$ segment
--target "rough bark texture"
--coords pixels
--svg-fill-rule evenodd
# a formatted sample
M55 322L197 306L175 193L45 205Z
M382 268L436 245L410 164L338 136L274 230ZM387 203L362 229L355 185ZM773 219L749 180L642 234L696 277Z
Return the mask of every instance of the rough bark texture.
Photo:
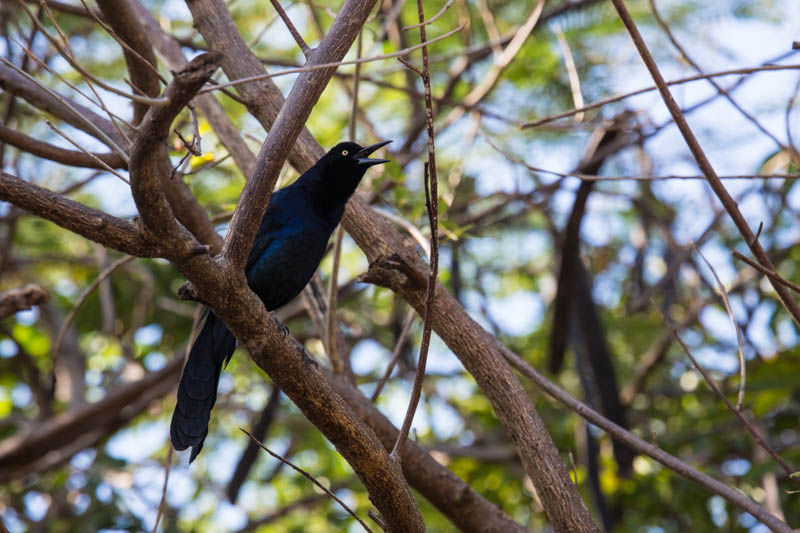
M463 308L442 287L438 287L433 313L433 329L461 359L468 371L473 374L517 446L526 471L536 486L548 516L558 531L596 531L597 527L571 481L561 458L527 395L498 350L494 338L471 319ZM357 194L348 203L342 223L372 263L381 258L401 253L405 259L404 263L417 281L427 279L427 266L399 233L371 209ZM262 74L265 68L251 52L239 34L229 14L219 0L196 0L189 3L197 27L212 50L226 50L221 65L230 80ZM283 97L272 81L269 79L237 86L251 113L269 130L283 102ZM325 152L303 127L287 160L301 173L309 167ZM425 283L415 283L401 291L402 276L395 272L391 275L399 284L385 283L408 301L421 313L424 305ZM488 351L481 350L485 346L491 347ZM257 92L251 87L261 87Z

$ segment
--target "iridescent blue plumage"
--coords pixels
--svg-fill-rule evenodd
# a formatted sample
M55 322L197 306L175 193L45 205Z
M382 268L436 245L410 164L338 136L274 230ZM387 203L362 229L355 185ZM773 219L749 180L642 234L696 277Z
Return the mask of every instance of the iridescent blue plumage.
M313 275L323 256L330 236L342 217L345 204L369 167L387 161L382 159L368 159L370 154L389 142L385 141L363 148L355 143L341 143L330 151L291 185L273 194L261 223L245 268L248 284L270 311L285 305L299 294ZM171 440L177 451L192 447L191 461L201 451L207 433L210 414L214 404L221 368L230 360L236 345L235 338L222 321L207 310L204 324L191 350L178 388L177 403L171 423Z

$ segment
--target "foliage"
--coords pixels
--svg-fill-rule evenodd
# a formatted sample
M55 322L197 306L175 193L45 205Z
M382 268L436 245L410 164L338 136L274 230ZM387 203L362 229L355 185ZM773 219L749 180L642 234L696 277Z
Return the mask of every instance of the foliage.
M511 35L530 13L532 2L456 1L428 30L430 37L442 34L469 16L469 28L430 47L436 108L442 227L442 281L478 322L538 370L547 368L563 231L580 181L535 169L569 173L579 166L592 131L624 109L637 111L632 130L641 136L607 157L600 176L654 176L699 173L654 92L588 111L582 123L568 118L532 129L519 129L520 124L573 108L573 98L556 32L562 30L574 56L584 98L590 102L652 83L609 2L572 9L537 26L489 94L457 121L446 118L492 68L491 34ZM654 306L665 309L696 356L733 402L739 386L736 337L710 271L689 246L694 240L725 283L744 342L747 379L744 413L789 464L800 465L797 325L782 308L769 281L730 255L735 249L749 256L746 243L724 214L714 222L719 205L702 180L641 180L600 181L590 196L581 231L581 252L620 391L632 384L647 354L667 331ZM52 293L48 304L0 321L0 439L12 439L105 396L184 354L197 309L174 296L185 279L164 259L137 259L122 266L88 296L69 326L57 357L52 353L58 331L82 292L119 255L7 204L0 204L0 289L38 282ZM224 372L205 450L191 466L182 455L171 469L162 531L239 531L276 512L255 531L358 531L360 526L331 499L318 496L306 479L263 454L253 466L234 506L225 500L226 487L249 439L238 428L251 428L267 402L272 384L241 349ZM0 496L1 517L10 531L139 531L152 529L161 495L174 395L167 394L153 402L122 429L111 428L83 451L73 450L53 465L6 482ZM706 385L676 343L669 342L626 406L630 431L769 507L781 509L788 524L800 524L800 505L793 481L765 454ZM592 511L605 507L614 531L762 531L754 518L646 457L636 456L630 477L621 474L608 436L526 382L532 399ZM539 501L489 401L443 342L436 337L412 437L469 485L519 523L538 531L547 523ZM794 175L790 178L725 180L754 230L763 222L760 240L782 276L798 283L800 187L788 147L777 147L719 96L688 116L720 174ZM360 190L380 209L394 213L419 228L428 228L421 177L426 135L413 126L423 111L421 82L392 59L363 65L356 140L393 139L393 163L369 176ZM657 3L678 38L707 70L753 66L786 52L798 15L790 0L674 1ZM357 280L369 265L354 241L345 236L339 282L342 287L338 315L359 387L369 396L388 365L408 306L392 292ZM363 519L373 506L346 461L284 395L264 443L330 486ZM0 143L0 168L54 191L87 181L69 194L72 199L127 218L137 213L128 187L110 173L64 166ZM189 159L182 178L211 216L230 214L246 181L203 117L198 124L205 156ZM126 91L127 69L119 45L90 18L54 10L52 14L81 64L98 77ZM733 97L787 145L783 130L798 127L798 113L786 104L796 96L797 71L753 73ZM271 72L305 60L272 8L261 2L240 0L230 4L237 27ZM306 125L324 147L347 137L354 67L341 66ZM399 427L407 404L422 324L419 319L401 350L399 369L379 398L377 406ZM364 56L390 53L419 42L418 34L397 28L416 22L416 3L407 2L382 42L378 40L388 7L364 27ZM55 119L5 90L0 97L8 126L55 145L73 148L43 123ZM665 39L646 1L629 2L668 79L694 74ZM166 30L183 39L186 56L197 54L202 42L182 1L144 1ZM284 3L289 15L312 47L329 26L340 3ZM1 55L19 65L33 25L14 2L3 7ZM290 331L320 364L327 364L320 334L299 300L282 311ZM571 349L556 381L571 394L600 409L586 380L586 360ZM217 91L215 96L255 154L267 134L242 105ZM83 92L90 88L37 31L31 49ZM716 93L702 82L672 88L684 109ZM448 519L416 493L429 531L455 531ZM41 82L80 102L81 97L50 72L30 62L27 66ZM96 140L56 120L58 126L91 151L104 150ZM131 114L123 98L100 91L119 116ZM186 138L193 129L187 112L174 125ZM176 165L185 152L176 137L171 156ZM327 287L332 261L328 257L319 271ZM43 27L56 34L52 18L40 10ZM280 182L289 183L298 174L288 167ZM444 4L425 1L428 17ZM275 78L285 92L294 76ZM596 471L590 464L592 445L598 446ZM603 503L590 485L596 473ZM727 88L736 78L717 78Z

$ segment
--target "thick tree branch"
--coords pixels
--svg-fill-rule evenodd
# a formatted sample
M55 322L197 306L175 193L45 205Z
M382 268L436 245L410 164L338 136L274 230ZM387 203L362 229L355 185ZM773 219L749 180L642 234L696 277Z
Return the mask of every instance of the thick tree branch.
M374 436L353 414L317 371L309 363L303 351L287 343L267 314L261 302L246 286L242 266L252 242L257 224L266 207L264 201L274 185L274 179L313 106L332 74L331 69L310 72L298 79L260 154L244 192L228 233L236 243L233 253L215 263L207 256L182 259L176 264L194 285L197 292L223 320L252 357L272 378L275 384L286 394L337 448L351 465L367 487L371 499L383 516L391 531L422 531L424 527L421 516L398 467L390 461L388 455ZM333 26L313 56L321 61L337 60L344 55L363 24L373 3L361 1L350 1L341 9ZM188 3L199 28L209 21L198 16L198 12L210 6L209 2L196 0ZM225 5L206 14L212 23L230 18ZM221 48L226 57L236 54L236 50ZM240 39L234 25L230 30ZM212 44L211 50L221 49Z
M157 97L160 91L160 82L157 74L155 57L150 42L128 0L96 0L107 22L121 40L125 42L130 49L123 47L123 52L130 76L131 83L137 90L147 96ZM139 102L133 101L134 112L133 125L139 124L147 112L148 106Z
M132 192L144 224L153 234L166 241L171 240L180 245L174 252L181 253L192 252L186 246L197 247L189 243L193 241L188 231L178 223L167 200L163 195L162 183L165 169L164 161L168 161L166 142L172 122L179 112L186 106L219 66L220 54L211 52L198 56L181 71L177 74L164 93L170 103L163 107L154 107L149 110L142 123L131 152L130 168Z
M5 482L39 469L42 465L50 468L53 464L47 457L54 454L63 460L122 426L145 409L151 401L167 394L178 380L183 364L183 357L173 357L162 369L134 382L119 385L102 400L79 409L63 413L37 426L30 432L11 437L0 442L0 480ZM71 444L85 436L92 436L92 442L81 442L79 447L68 454L59 451L63 448L70 448Z
M557 531L599 531L572 482L556 447L523 387L503 358L497 339L475 322L443 286L438 286L431 311L433 328L456 355L484 392L494 408L496 414L514 443L526 472L532 480L553 528ZM392 289L399 294L421 314L424 308L427 266L412 247L390 256L370 257L374 251L387 245L381 238L386 232L364 232L360 229L350 233L370 259L370 268L363 280Z
M517 524L497 506L485 499L471 487L443 465L439 463L425 450L412 441L406 440L402 449L402 466L404 474L409 483L462 531L469 533L521 533L528 530ZM375 407L372 402L342 378L329 374L330 382L353 410L376 434L387 450L391 450L398 436L398 429Z
M195 97L194 102L201 115L206 118L222 144L229 152L235 163L244 176L248 176L255 160L255 156L240 135L238 129L232 122L221 105L212 94L202 94ZM132 7L158 53L173 71L181 70L188 62L184 56L180 44L169 34L163 30L158 22L139 0L130 0ZM223 57L223 65L229 60Z
M0 171L0 200L6 201L18 207L109 248L115 249L127 254L142 257L158 257L164 254L163 247L146 234L138 223L117 218L74 201L63 197L57 193L32 184L10 174Z
M662 450L657 446L632 434L573 397L546 378L521 358L506 347L497 343L503 354L516 370L527 377L548 394L586 420L607 432L615 439L635 450L654 459L676 473L700 486L711 493L721 496L734 505L748 512L775 531L788 533L792 530L788 525L772 515L764 508L740 492L693 468L683 461Z
M532 477L552 521L560 530L579 531L594 527L585 506L574 487L553 443L520 383L494 347L494 339L471 319L440 285L436 290L437 297L433 307L433 328L448 344L460 356L494 405L504 424L517 445L527 472ZM400 253L416 281L401 290L408 280L402 274L397 278L398 286L391 286L422 313L428 266L418 256L414 246L372 210L357 194L348 202L343 224L372 262ZM219 0L195 0L188 3L197 27L211 48L226 51L222 66L230 80L264 73L263 66L243 41L224 6ZM280 107L284 99L272 81L268 79L236 87L248 104L248 108L267 130L271 128L277 114L273 110ZM300 173L311 166L325 152L303 128L289 157L291 163ZM319 48L313 56L320 61Z
M290 93L280 111L266 141L262 146L251 175L243 191L233 216L223 250L224 257L238 267L243 267L253 242L261 218L266 208L266 200L274 188L279 172L297 137L303 129L311 110L332 76L335 69L329 68L302 73L295 82ZM309 62L311 65L338 61L343 58L358 34L374 4L374 0L348 0L340 10L329 31L315 50Z

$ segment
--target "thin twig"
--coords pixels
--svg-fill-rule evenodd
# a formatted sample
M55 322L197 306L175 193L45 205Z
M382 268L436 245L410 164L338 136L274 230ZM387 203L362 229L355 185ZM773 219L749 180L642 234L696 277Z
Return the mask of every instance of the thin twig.
M4 58L0 55L0 62L9 67L35 85L40 88L51 96L82 120L87 129L91 130L92 134L105 143L122 157L125 162L129 163L129 156L120 146L96 125L77 110L69 101L40 81Z
M706 180L705 175L666 175L652 176L648 175L642 176L613 176L585 174L580 172L561 172L531 165L521 158L499 146L489 133L481 127L481 132L485 141L496 151L511 161L521 165L531 172L548 174L562 178L574 178L584 181L635 181L650 182L672 180ZM777 179L794 180L800 178L800 174L792 173L770 173L766 174L721 175L717 177L724 180L756 180Z
M677 474L691 481L706 490L723 498L732 504L748 512L774 531L791 533L792 529L784 522L773 515L766 509L741 492L692 467L680 459L671 455L652 443L642 439L608 419L584 403L575 398L548 379L506 346L498 343L500 349L503 355L516 370L527 377L546 393L586 420L607 432L615 439L629 446L636 451L652 458Z
M785 145L784 143L768 130L751 114L743 108L734 100L729 91L724 88L712 78L706 79L713 88L720 94L743 116L765 135L771 139L780 149L787 150L792 157L797 156L793 152L790 146ZM657 22L667 36L670 41L685 61L689 63L699 74L703 74L704 72L700 65L689 56L685 48L682 46L673 33L667 22L663 19L657 6L655 0L649 0L650 5L654 16Z
M49 65L35 54L30 48L23 45L15 39L11 39L24 51L26 55L32 59L45 70L50 73L78 94L82 96L89 102L104 111L108 116L115 129L126 142L130 143L130 137L126 134L124 129L120 125L124 125L133 130L133 128L128 121L121 117L110 111L92 83L88 80L85 81L94 95L94 99L89 96L66 78L59 72L55 70Z
M564 118L586 111L601 107L611 103L656 90L659 88L654 85L637 90L606 98L586 105L580 108L553 115L534 121L523 124L522 128L536 127L559 119ZM765 71L800 70L800 64L784 65L777 65L769 64L755 67L733 69L691 76L677 79L665 82L667 86L677 85L710 78L733 75L745 75Z
M395 214L380 208L375 207L374 211L388 220L405 229L421 248L425 254L430 259L431 255L430 241L426 239L421 230L415 226L410 222Z
M55 361L68 328L75 317L78 311L91 293L108 277L118 268L136 258L130 255L126 255L118 259L99 274L95 280L83 291L64 320L59 330L51 351L52 363L55 367Z
M286 459L270 450L259 440L245 429L238 428L247 435L254 441L265 451L273 457L290 467L310 481L337 502L349 514L357 521L359 522L366 531L371 533L372 530L341 500L331 491L323 485L315 478L307 472Z
M575 63L574 58L568 43L560 25L556 22L553 28L561 49L564 60L565 67L567 71L573 100L575 108L581 108L584 104L581 88L580 80ZM575 114L575 122L582 122L584 118L584 113L580 112Z
M56 133L69 142L101 166L102 168L111 173L130 186L130 181L115 170L96 155L87 150L57 127L47 119L44 119L45 123Z
M408 312L404 321L401 331L396 340L391 359L383 375L377 384L375 389L371 397L373 403L377 400L398 361L407 337L410 331L413 320L416 315L416 311L412 308Z
M416 24L408 26L404 26L402 29L405 31L412 30L424 25L428 25L432 23L442 16L449 8L453 4L455 0L448 0L445 4L440 10L439 12L429 19L423 22Z
M643 38L625 5L623 0L612 0L614 5L634 44L658 88L662 98L694 158L707 180L709 185L728 213L758 262L766 267L774 270L771 260L753 233L735 201L720 180L688 123L683 113L671 93L659 69ZM782 305L796 323L800 326L800 307L786 287L770 279Z
M474 106L484 99L496 85L503 70L507 67L520 51L523 45L538 23L542 13L545 1L538 0L533 7L525 22L517 29L513 37L505 48L494 56L494 61L480 81L462 99L466 106ZM450 125L464 115L465 107L459 107L450 111L444 120L445 125Z
M713 380L695 358L676 330L671 322L657 305L651 300L653 306L661 317L663 321L685 353L711 389L723 402L726 406L745 427L759 445L777 462L790 478L796 470L774 450L755 429L739 409L734 406L721 391ZM793 478L795 482L800 483L800 479Z
M40 32L45 36L67 62L87 80L90 80L106 90L135 102L152 106L166 106L170 103L168 99L163 97L159 97L153 98L123 91L109 84L104 82L84 69L75 59L73 55L60 44L46 29L34 14L30 11L22 0L17 1L27 13L33 23L38 27Z
M430 40L404 49L399 51L383 55L370 57L357 60L347 60L339 61L288 69L282 71L271 73L267 73L254 76L244 77L225 83L219 83L201 90L197 94L203 94L228 87L276 77L286 75L300 73L352 64L365 63L390 59L407 55L416 50L449 37L462 30L467 26L466 21L454 29L448 32Z
M496 140L483 128L479 129L484 139L490 147L511 161L521 165L531 172L548 174L562 178L576 178L582 181L640 181L644 182L674 180L706 180L705 175L690 175L630 176L605 176L586 174L579 172L561 172L531 165L521 158L498 145ZM770 173L766 174L747 174L718 176L721 180L755 180L778 179L794 180L800 178L800 174L792 173Z
M174 450L173 446L168 441L168 450L165 467L165 475L160 502L157 511L154 525L151 533L157 533L159 524L166 502L166 497L169 477L171 469Z
M418 359L418 364L407 412L390 456L399 463L401 462L401 451L406 441L421 395L432 328L432 309L438 278L438 182L436 169L433 108L431 94L431 85L428 52L427 46L422 47L422 78L425 95L425 103L428 144L428 160L424 166L424 185L426 197L426 204L431 231L430 265L424 309L423 322L423 330ZM417 0L418 19L420 23L425 22L423 0ZM426 27L422 23L419 28L421 42L426 43Z
M799 293L800 293L800 286L784 278L773 270L769 269L747 257L738 251L734 250L732 255L736 258L743 261L763 274L769 277L773 280Z
M699 249L699 248L692 243L692 248L704 261L710 270L716 281L720 291L726 311L736 332L738 344L738 352L740 381L736 409L741 410L744 399L746 376L746 365L744 353L744 340L739 325L734 316L730 305L726 289L723 284L712 265Z
M301 49L307 60L310 56L312 50L303 39L287 14L280 4L278 0L269 0L282 20L295 41Z
M336 311L338 295L338 277L341 254L343 236L344 232L343 228L340 224L335 233L334 240L334 247L332 253L332 266L328 289L328 301L325 332L326 336L326 348L334 374L342 374L344 370L344 365L337 351L336 340L336 331L337 327L336 316Z

